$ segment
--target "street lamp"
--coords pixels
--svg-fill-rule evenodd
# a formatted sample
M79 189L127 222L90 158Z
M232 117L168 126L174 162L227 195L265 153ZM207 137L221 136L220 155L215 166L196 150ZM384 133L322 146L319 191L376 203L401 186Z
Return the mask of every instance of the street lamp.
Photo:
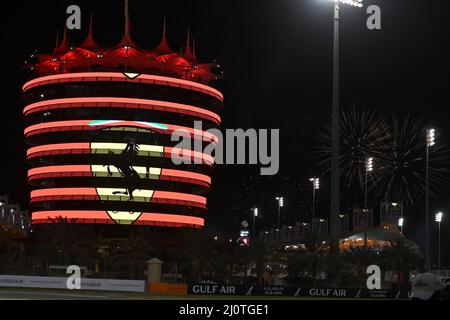
M323 232L324 225L325 221L325 219L319 219L320 227L320 232ZM319 227L319 224L316 228L316 231ZM327 231L328 230L324 231L327 232Z
M256 237L256 218L257 218L259 214L258 212L258 208L254 208L253 211L253 234L255 239Z
M339 112L340 112L339 81L339 19L340 4L348 5L356 7L362 7L362 0L334 0L334 18L333 63L333 86L332 109L332 147L331 170L331 203L330 222L331 226L330 230L332 235L337 235L337 217L340 212L340 183L339 160L340 140L339 129L340 125Z
M438 232L438 269L440 272L441 268L441 224L443 216L443 214L444 213L440 212L435 215L435 221L438 222L439 231Z
M342 214L340 214L339 217L340 221L339 219L339 232L342 233L347 231L348 225L348 221L345 220L346 216ZM345 222L347 222L347 226L346 224Z
M426 177L425 196L426 200L425 221L425 229L426 227L425 234L425 269L427 272L430 271L430 241L429 230L430 226L429 217L429 148L435 145L435 129L428 129L426 135L427 142L426 145Z
M365 214L365 218L364 239L364 247L368 246L367 245L367 238L368 218L368 177L369 173L373 171L373 158L369 157L371 158L367 158L365 165L365 208L364 210Z
M308 180L312 183L313 187L313 196L312 213L312 221L315 217L315 213L316 197L316 191L319 190L320 186L320 179L318 178L311 178Z
M282 197L276 197L276 199L278 202L278 228L281 228L280 217L281 209L284 205L284 198Z

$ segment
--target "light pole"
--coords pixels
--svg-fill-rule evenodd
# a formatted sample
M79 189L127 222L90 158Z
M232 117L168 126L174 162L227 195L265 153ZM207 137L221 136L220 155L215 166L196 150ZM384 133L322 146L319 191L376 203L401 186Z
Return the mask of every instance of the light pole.
M429 207L429 148L435 145L435 129L428 129L427 132L426 156L426 173L425 196L426 200L425 221L425 267L426 272L430 271L430 241L429 230L430 226Z
M331 235L337 235L337 218L340 213L340 182L339 161L340 139L339 131L340 123L340 109L340 98L339 93L340 89L339 78L339 20L340 3L356 7L362 7L362 0L332 0L334 3L334 17L333 62L333 85L332 108L332 142L331 173L331 194L330 231Z
M368 246L367 245L367 239L368 219L369 215L368 214L368 177L369 173L373 171L373 158L367 158L365 166L365 205L364 212L365 217L364 236L364 247Z
M284 198L282 197L277 197L276 199L278 202L278 229L282 228L281 227L281 209L284 205Z
M400 229L401 234L403 234L403 228L405 220L402 216L400 219L399 217L398 224L398 225Z
M312 221L314 220L315 216L316 198L316 193L318 189L319 191L320 185L320 179L318 178L311 178L309 179L312 184L313 188L313 196L312 213Z
M438 269L440 273L441 267L441 225L443 214L444 213L440 212L435 215L435 221L438 222L438 261Z
M258 208L254 208L253 211L253 234L255 239L256 237L256 218L257 218L259 213L258 212Z
M325 221L325 219L319 219L320 227L320 232L323 232L324 226L323 228ZM319 223L318 226L316 229L316 232L319 227ZM328 230L325 230L326 233Z
M339 223L339 233L342 233L347 231L347 226L345 224L345 215L341 215L343 214L339 215L340 220Z

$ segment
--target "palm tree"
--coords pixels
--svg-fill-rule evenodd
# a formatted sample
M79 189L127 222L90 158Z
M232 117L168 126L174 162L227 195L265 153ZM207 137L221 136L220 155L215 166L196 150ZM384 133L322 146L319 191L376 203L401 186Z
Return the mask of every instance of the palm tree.
M319 240L317 232L309 232L305 234L303 241L304 245L303 249L299 252L295 252L288 255L288 270L289 278L303 278L307 275L311 280L313 285L315 286L317 282L317 277L320 272L326 270L326 254L323 245Z
M233 275L245 273L246 268L248 261L246 253L242 246L235 242L221 242L218 247L218 255L217 257L219 262L216 270L217 274L221 279L230 280Z
M359 246L357 247L351 247L345 254L345 259L344 257L346 267L345 270L347 270L348 274L353 275L352 279L356 280L356 281L359 286L364 286L365 281L366 277L367 267L376 263L380 258L377 252L369 247Z
M38 231L40 244L38 247L38 256L45 257L47 258L47 265L50 261L48 260L58 259L58 263L62 263L67 266L85 257L92 257L95 253L93 249L92 243L95 242L95 234L89 226L77 223L76 219L69 219L60 217L54 220L53 224L41 226Z
M345 275L344 261L343 256L344 258L344 253L340 251L339 246L339 239L336 237L331 237L329 240L329 245L328 252L326 258L325 264L327 269L327 279L332 287L336 287L342 283L342 279Z
M423 256L420 251L418 247L409 243L403 237L391 242L391 247L383 252L383 260L384 264L387 268L391 268L397 271L399 284L400 287L407 287L409 283L410 279L409 275L413 267L419 266L422 259L423 261Z
M271 259L271 255L273 254L270 250L269 245L263 241L258 239L253 242L247 251L247 260L253 265L257 279L257 282L260 286L264 281L264 274L266 270L266 266Z
M112 253L111 247L107 238L104 237L103 232L102 230L97 236L97 238L94 245L95 254L95 258L96 268L98 265L98 269L100 269L100 264L101 262L103 271L102 269L103 276L104 278L106 277L107 267L107 262L111 262L111 251Z
M191 231L184 236L183 244L180 248L179 259L181 262L181 269L188 274L191 279L199 282L203 281L206 277L210 277L214 276L219 268L219 261L217 257L217 241L215 241L208 234L203 231Z
M148 239L146 230L139 229L139 230L130 229L130 238L120 241L118 245L112 250L111 257L115 269L119 269L124 268L128 269L130 278L135 279L143 274L143 268L145 267L145 263L149 256L151 248L150 243Z
M23 255L24 244L27 238L26 234L21 229L14 225L10 225L0 220L0 262L3 266L7 265L13 266L17 269L17 264L24 261L20 261Z

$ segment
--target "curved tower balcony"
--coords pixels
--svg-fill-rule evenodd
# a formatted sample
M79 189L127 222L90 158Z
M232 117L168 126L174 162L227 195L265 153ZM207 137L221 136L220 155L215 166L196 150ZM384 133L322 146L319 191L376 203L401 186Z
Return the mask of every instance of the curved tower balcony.
M115 48L102 48L94 42L91 18L88 37L80 47L69 47L67 29L62 40L50 54L32 54L24 65L34 76L23 87L25 128L24 133L27 145L27 160L30 167L28 178L31 186L30 205L33 224L52 224L63 218L83 224L140 225L163 227L203 228L207 206L207 194L211 186L211 177L214 161L212 157L195 150L179 150L170 137L174 131L181 130L205 147L209 144L217 142L217 137L206 132L207 129L220 127L221 120L219 112L223 104L223 95L210 84L223 76L219 66L214 63L199 63L188 32L185 53L176 53L171 50L166 39L166 27L164 22L163 35L159 46L152 50L143 50L136 46L130 36L128 6L125 0L125 31L123 39ZM173 157L192 160L190 164L174 165ZM194 130L195 121L202 121L203 131Z
M171 77L146 74L126 74L118 72L85 72L81 73L65 73L38 77L26 83L22 89L27 102L24 112L26 127L24 133L28 145L27 158L31 168L28 173L29 182L33 188L30 199L33 224L54 223L60 218L75 219L77 223L100 224L118 224L200 228L204 226L204 216L207 205L206 195L211 185L211 172L214 161L210 156L191 150L174 150L175 142L171 142L171 133L178 129L182 129L190 133L192 138L201 139L204 146L217 138L206 132L194 133L194 121L202 121L204 129L218 127L221 121L218 111L223 103L223 96L218 90L200 83ZM194 160L191 164L175 165L171 159L176 154Z

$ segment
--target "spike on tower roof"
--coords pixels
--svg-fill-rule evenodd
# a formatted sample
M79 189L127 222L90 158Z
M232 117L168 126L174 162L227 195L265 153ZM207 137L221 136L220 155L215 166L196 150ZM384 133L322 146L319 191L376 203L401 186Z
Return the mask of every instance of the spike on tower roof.
M188 27L187 37L187 41L186 48L184 54L184 58L188 60L195 60L195 57L193 53L192 52L190 42L190 27Z
M130 32L131 28L129 13L129 2L128 0L124 0L124 13L125 17L124 30L124 35L119 45L119 47L123 47L128 46L136 47L136 46L131 38Z
M53 49L54 53L57 49L59 44L59 29L57 29L55 42L54 51Z
M97 49L98 47L94 39L93 34L93 15L91 14L89 25L89 32L87 37L81 46L83 48L93 50L93 49Z
M186 50L184 51L189 52L187 51L191 52L190 41L190 27L188 26L187 36L186 45Z
M125 0L125 6L124 10L125 16L125 29L124 33L125 37L129 37L130 35L130 27L129 10L129 1L127 0Z
M130 70L137 72L160 75L162 70L173 77L185 79L187 69L199 70L191 80L202 83L208 83L212 80L217 79L218 75L211 73L211 64L200 64L196 57L198 48L194 37L191 43L190 27L187 33L187 41L182 43L179 53L170 49L167 40L167 29L166 18L164 18L161 41L158 47L152 50L144 50L135 45L131 38L128 0L124 0L125 23L124 28L125 33L120 43L111 47L102 47L94 41L93 32L93 16L90 17L89 31L82 45L71 48L67 28L64 29L62 39L60 40L61 29L57 32L55 46L52 53L40 55L36 54L38 62L28 67L35 75L41 76L74 72L92 72L94 66L106 71L115 71ZM161 63L165 63L164 69L160 69ZM62 67L61 60L65 66ZM92 58L96 60L88 60Z
M159 45L153 51L159 55L165 55L163 54L173 53L173 51L168 44L167 40L166 31L166 17L164 17L163 26L162 37Z
M65 27L64 32L63 38L61 43L54 51L54 53L64 53L68 51L69 49L68 37L67 32L67 27Z

